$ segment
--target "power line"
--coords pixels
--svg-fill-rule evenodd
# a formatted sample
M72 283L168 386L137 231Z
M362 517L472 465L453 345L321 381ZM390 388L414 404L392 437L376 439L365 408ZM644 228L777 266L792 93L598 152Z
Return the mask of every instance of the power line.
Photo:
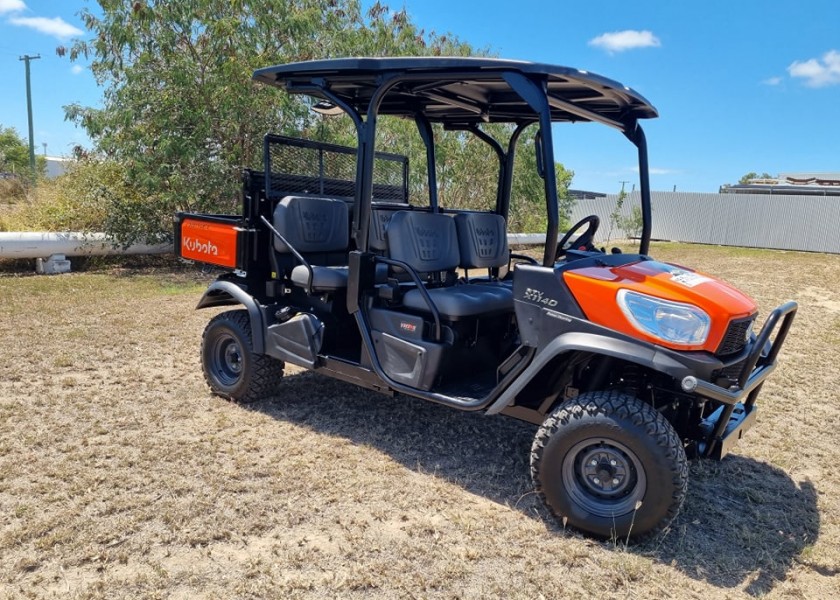
M30 62L41 58L40 55L23 55L18 59L25 62L26 82L28 121L29 147L29 159L31 176L34 178L36 171L35 162L34 137L32 107L30 76Z

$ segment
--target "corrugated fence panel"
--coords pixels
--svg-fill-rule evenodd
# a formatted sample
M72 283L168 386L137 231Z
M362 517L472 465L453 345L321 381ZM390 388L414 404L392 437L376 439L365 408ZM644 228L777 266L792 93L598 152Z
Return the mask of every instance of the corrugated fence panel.
M730 244L748 247L761 247L767 243L770 231L770 208L766 197L760 197L755 195L745 196L739 202L731 202L733 208L732 217L733 221L730 226L728 240Z
M806 226L807 235L804 241L807 250L840 253L840 202L838 198L824 197L808 197L803 199L803 213L806 219Z
M682 194L678 195L674 194L669 198L657 198L654 206L652 201L653 224L652 235L655 239L670 239L669 235L673 233L686 241L697 241L698 229L696 225L699 221L697 215L700 210L699 204L690 201ZM680 215L681 219L675 219L666 215Z
M652 238L657 239L723 245L840 253L840 197L777 195L688 193L682 192L651 192L653 219ZM573 223L591 214L599 215L601 223L596 242L606 244L608 236L612 239L625 238L625 233L615 227L610 233L610 216L615 209L618 195L609 195L603 198L578 200L571 212L570 219ZM621 212L624 217L631 217L633 206L640 206L640 195L635 192L626 196Z

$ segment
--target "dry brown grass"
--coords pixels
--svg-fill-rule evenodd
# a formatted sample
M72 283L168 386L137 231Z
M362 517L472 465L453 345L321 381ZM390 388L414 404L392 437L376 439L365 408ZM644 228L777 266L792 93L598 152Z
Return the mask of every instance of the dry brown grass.
M549 525L531 492L526 459L534 428L508 419L461 413L408 398L389 398L291 368L278 397L245 409L209 395L200 375L197 345L210 312L192 310L208 278L169 271L120 271L112 268L51 278L0 274L0 598L349 598L733 598L763 595L774 598L826 598L840 588L840 485L836 350L840 341L840 256L660 245L652 251L657 257L703 268L749 291L766 311L790 297L802 304L780 366L762 393L758 424L723 463L695 462L686 507L666 536L640 548L591 541Z

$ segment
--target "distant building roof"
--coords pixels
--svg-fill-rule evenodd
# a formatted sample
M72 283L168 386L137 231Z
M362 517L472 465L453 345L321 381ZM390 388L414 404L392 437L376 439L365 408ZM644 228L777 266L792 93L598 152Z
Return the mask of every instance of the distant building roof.
M745 184L729 185L721 187L720 193L749 194L777 194L800 195L840 196L840 172L828 173L807 173L780 173L778 177L772 178L759 178L751 179Z
M607 194L603 193L581 190L568 189L567 191L569 196L576 199L593 199L606 197Z
M55 178L67 171L70 165L76 159L64 157L60 157L46 156L46 176L49 178Z

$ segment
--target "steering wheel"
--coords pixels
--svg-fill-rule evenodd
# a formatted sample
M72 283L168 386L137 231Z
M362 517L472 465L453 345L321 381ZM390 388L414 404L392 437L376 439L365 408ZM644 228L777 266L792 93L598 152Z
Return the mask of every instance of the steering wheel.
M589 215L572 226L558 242L555 259L555 261L566 254L567 249L582 249L588 251L595 251L596 249L593 243L594 236L600 224L600 218L596 215ZM587 230L573 241L570 241L575 233L585 225L588 225Z

